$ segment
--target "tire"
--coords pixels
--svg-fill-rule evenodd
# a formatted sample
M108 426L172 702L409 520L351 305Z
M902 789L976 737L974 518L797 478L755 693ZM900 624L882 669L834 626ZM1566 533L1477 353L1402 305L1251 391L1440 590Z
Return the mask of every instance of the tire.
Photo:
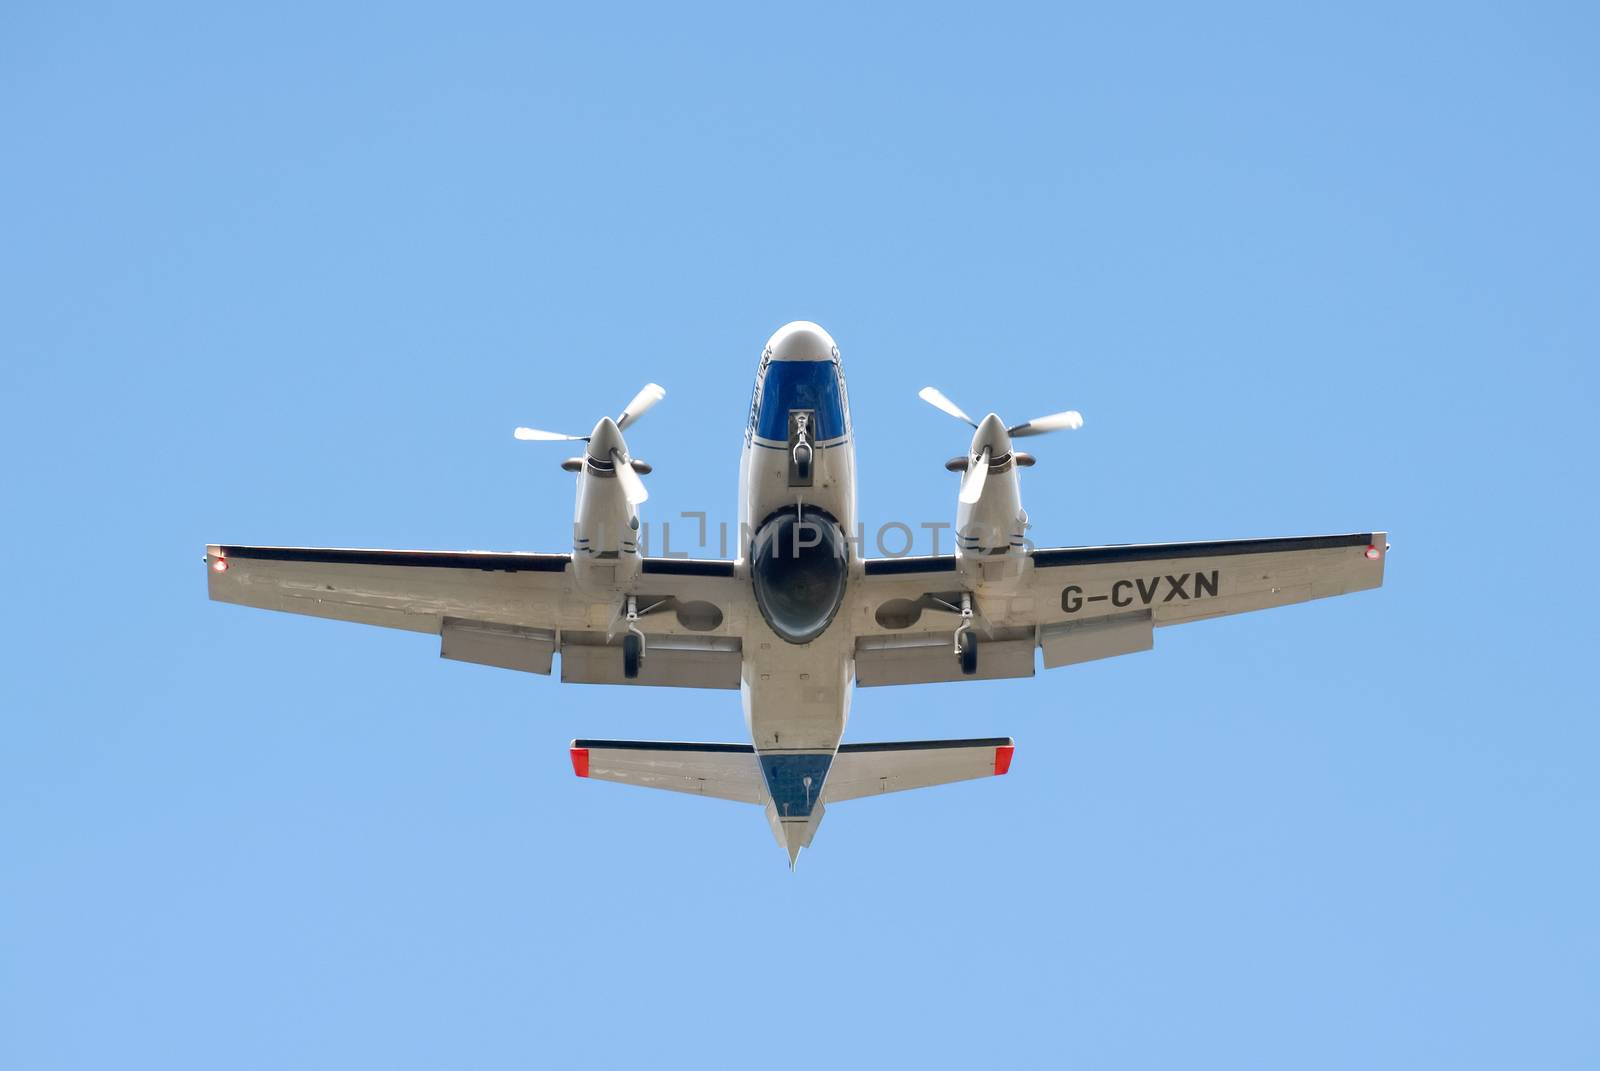
M638 636L630 633L623 638L623 671L625 679L634 680L638 678L642 659L642 643Z
M976 635L969 631L963 635L961 640L960 661L962 675L971 676L976 675L978 660L978 640Z

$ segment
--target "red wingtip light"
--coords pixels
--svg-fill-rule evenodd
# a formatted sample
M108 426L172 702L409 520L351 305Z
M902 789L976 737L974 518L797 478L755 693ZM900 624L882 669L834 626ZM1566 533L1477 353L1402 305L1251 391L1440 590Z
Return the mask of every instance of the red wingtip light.
M219 557L212 564L213 571L220 573L225 572L228 568L228 564L226 560Z
M569 750L575 775L581 778L587 778L589 774L589 749L574 747Z
M1006 774L1009 770L1014 752L1014 745L1004 745L995 747L994 774L998 776Z
M1374 545L1369 545L1365 552L1365 557L1370 560L1376 560L1380 558L1382 552Z

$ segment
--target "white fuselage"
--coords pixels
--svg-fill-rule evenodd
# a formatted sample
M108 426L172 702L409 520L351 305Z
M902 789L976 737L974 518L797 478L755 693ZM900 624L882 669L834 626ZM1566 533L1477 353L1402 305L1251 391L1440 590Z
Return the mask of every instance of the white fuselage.
M817 526L836 524L842 539L839 583L860 575L860 547L848 541L857 532L854 452L843 375L834 341L815 324L800 322L782 327L768 343L758 371L740 465L740 574L755 576L761 569L760 537L790 512ZM840 609L836 603L820 631L798 642L775 613L753 616L743 646L742 701L752 741L760 754L772 799L768 814L780 838L796 848L808 842L822 811L815 803L845 727L853 682L853 636L847 622L831 620ZM822 536L818 531L802 528L795 535L802 546ZM806 588L804 581L792 584L775 572L780 589ZM828 602L820 593L815 601L820 615ZM781 552L792 549L786 535Z

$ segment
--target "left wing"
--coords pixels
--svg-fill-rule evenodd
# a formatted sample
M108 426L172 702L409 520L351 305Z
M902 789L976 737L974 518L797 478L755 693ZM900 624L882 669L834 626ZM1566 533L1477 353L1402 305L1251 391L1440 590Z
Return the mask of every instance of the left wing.
M554 653L562 654L562 680L586 683L654 684L720 688L738 687L741 624L747 611L746 586L735 581L733 562L646 558L631 591L581 588L574 579L570 554L455 552L209 545L206 556L210 598L222 602L439 635L442 657L550 674ZM625 594L637 595L647 652L637 679L624 679L619 626Z
M1015 580L978 585L974 622L981 641L978 673L963 677L950 649L955 621L945 609L964 587L954 556L878 560L865 562L866 634L857 642L857 681L863 685L1032 676L1035 646L1043 648L1046 668L1150 649L1156 627L1269 608L1381 586L1388 544L1385 532L1325 536L1048 549L1032 551Z

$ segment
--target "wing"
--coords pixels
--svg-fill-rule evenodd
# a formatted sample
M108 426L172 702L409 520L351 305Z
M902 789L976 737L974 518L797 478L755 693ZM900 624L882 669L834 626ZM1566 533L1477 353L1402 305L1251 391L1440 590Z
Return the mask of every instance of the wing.
M861 685L1032 676L1034 646L1043 648L1046 668L1150 649L1156 627L1263 609L1378 587L1383 579L1388 535L1377 532L1328 536L1048 549L1032 551L1017 578L979 585L974 610L982 650L977 673L963 676L953 655L952 638L957 619L948 611L965 586L954 556L892 559L864 563L868 634L857 641L857 676Z
M741 626L747 611L747 586L736 581L732 563L647 558L628 593L637 597L647 650L637 679L622 674L623 590L581 588L573 577L571 555L485 552L447 552L212 545L207 547L209 595L215 601L440 635L441 657L549 674L554 654L561 653L563 681L724 688L738 688Z

